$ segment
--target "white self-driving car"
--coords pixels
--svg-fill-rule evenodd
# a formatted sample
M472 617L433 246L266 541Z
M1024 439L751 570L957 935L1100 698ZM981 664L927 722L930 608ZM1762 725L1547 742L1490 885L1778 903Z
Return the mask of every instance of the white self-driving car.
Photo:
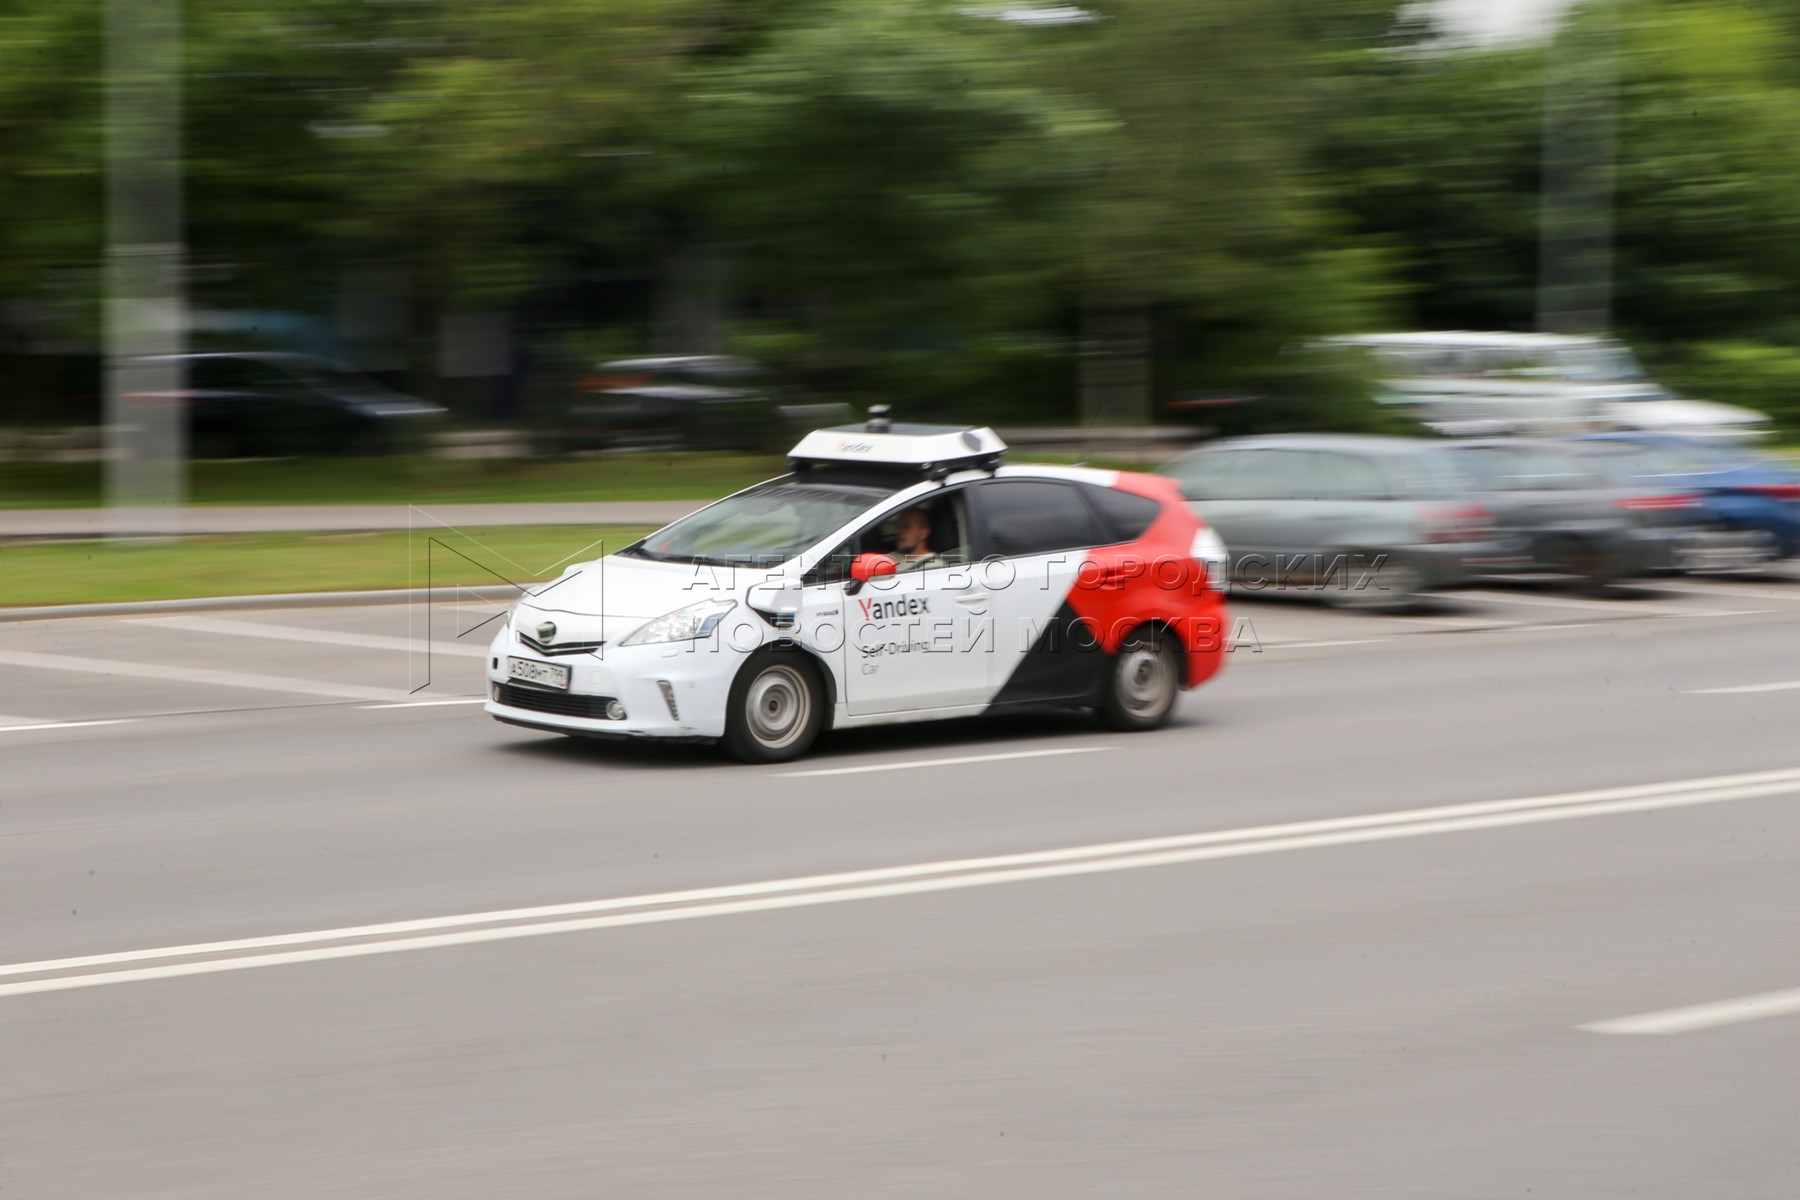
M990 429L893 424L877 409L868 423L808 433L790 454L791 472L718 501L615 553L578 566L520 600L490 646L487 712L502 722L565 735L719 741L732 756L757 763L801 756L824 729L964 716L1029 705L1093 708L1116 729L1149 729L1165 723L1179 693L1216 673L1225 650L1225 547L1187 508L1172 480L1106 470L1003 464L1004 444Z

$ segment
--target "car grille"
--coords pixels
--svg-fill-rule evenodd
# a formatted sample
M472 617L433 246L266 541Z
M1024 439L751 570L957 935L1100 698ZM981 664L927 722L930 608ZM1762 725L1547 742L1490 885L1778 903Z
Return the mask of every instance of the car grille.
M535 688L508 683L495 684L495 701L502 705L565 716L599 720L609 719L606 714L607 706L614 702L614 697L577 694Z
M606 643L601 641L542 643L520 630L516 635L521 643L539 654L547 656L560 656L595 652Z

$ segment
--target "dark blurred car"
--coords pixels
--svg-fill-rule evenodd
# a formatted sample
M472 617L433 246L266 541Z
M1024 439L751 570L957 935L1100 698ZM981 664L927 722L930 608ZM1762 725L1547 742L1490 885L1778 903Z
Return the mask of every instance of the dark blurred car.
M422 449L445 411L441 406L391 390L365 374L329 359L304 354L248 352L180 355L186 374L186 389L180 394L187 408L190 455L195 458L393 453Z
M1696 504L1717 534L1681 564L1688 569L1725 569L1753 566L1760 562L1800 556L1800 472L1780 461L1755 452L1668 435L1641 433L1581 435L1568 442L1602 468L1639 486L1686 497Z
M1160 471L1177 479L1192 509L1214 527L1231 555L1234 579L1246 589L1314 590L1327 602L1346 607L1402 608L1424 592L1458 587L1523 561L1517 547L1503 539L1490 508L1471 498L1469 485L1440 442L1431 439L1295 433L1211 442L1166 464Z
M1502 532L1517 540L1523 563L1508 572L1548 573L1564 577L1581 587L1604 587L1614 581L1671 566L1692 538L1702 536L1709 524L1698 502L1689 497L1664 494L1609 475L1567 443L1525 438L1500 438L1445 442L1444 449L1493 513Z
M759 449L769 438L774 417L770 400L761 383L762 367L749 360L727 356L703 355L638 358L601 363L580 383L578 398L572 403L556 439L564 450L596 449L648 444L672 444L693 449Z

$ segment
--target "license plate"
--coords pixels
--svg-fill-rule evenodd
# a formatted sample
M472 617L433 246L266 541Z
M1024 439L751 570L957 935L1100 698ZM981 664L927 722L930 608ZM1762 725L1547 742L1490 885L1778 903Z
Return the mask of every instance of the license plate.
M543 663L536 660L508 657L508 674L510 678L550 688L568 689L570 680L570 668L565 665Z

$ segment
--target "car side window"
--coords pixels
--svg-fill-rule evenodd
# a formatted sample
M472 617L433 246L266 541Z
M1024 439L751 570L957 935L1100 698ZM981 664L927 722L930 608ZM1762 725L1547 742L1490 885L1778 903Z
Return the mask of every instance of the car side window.
M1227 478L1242 455L1227 451L1204 451L1181 459L1169 465L1166 471L1179 483L1183 496L1190 500L1209 500L1229 498Z
M1490 447L1463 447L1447 451L1447 460L1475 486L1481 490L1492 492L1505 488L1503 463L1498 460L1497 452Z
M288 371L270 364L251 362L246 365L251 387L256 390L287 395L297 395L311 391L310 387Z
M1392 489L1378 464L1360 455L1334 452L1320 452L1313 455L1313 486L1310 490L1315 497L1329 499L1368 501L1390 498Z
M1072 484L1046 480L994 480L978 484L980 509L989 554L1014 557L1111 544L1115 540Z
M1243 456L1247 462L1238 475L1238 496L1246 499L1267 500L1316 498L1317 489L1313 466L1316 454L1291 450L1266 449L1252 451Z
M255 386L246 370L246 365L242 360L209 358L195 361L190 369L193 386L202 390L233 391L251 389Z
M1172 468L1182 484L1184 498L1192 500L1262 500L1304 498L1311 496L1312 482L1309 466L1312 455L1297 451L1262 448L1203 453Z
M1109 528L1112 542L1129 542L1140 538L1161 513L1162 505L1154 499L1113 488L1081 483L1080 491L1100 513L1103 523Z
M923 561L927 567L965 565L970 559L965 489L960 488L916 499L886 512L838 545L807 573L803 581L807 586L840 582L850 579L850 565L859 554L880 553L898 557L900 538L899 522L901 514L915 508L923 510L930 529L924 543L934 556Z

